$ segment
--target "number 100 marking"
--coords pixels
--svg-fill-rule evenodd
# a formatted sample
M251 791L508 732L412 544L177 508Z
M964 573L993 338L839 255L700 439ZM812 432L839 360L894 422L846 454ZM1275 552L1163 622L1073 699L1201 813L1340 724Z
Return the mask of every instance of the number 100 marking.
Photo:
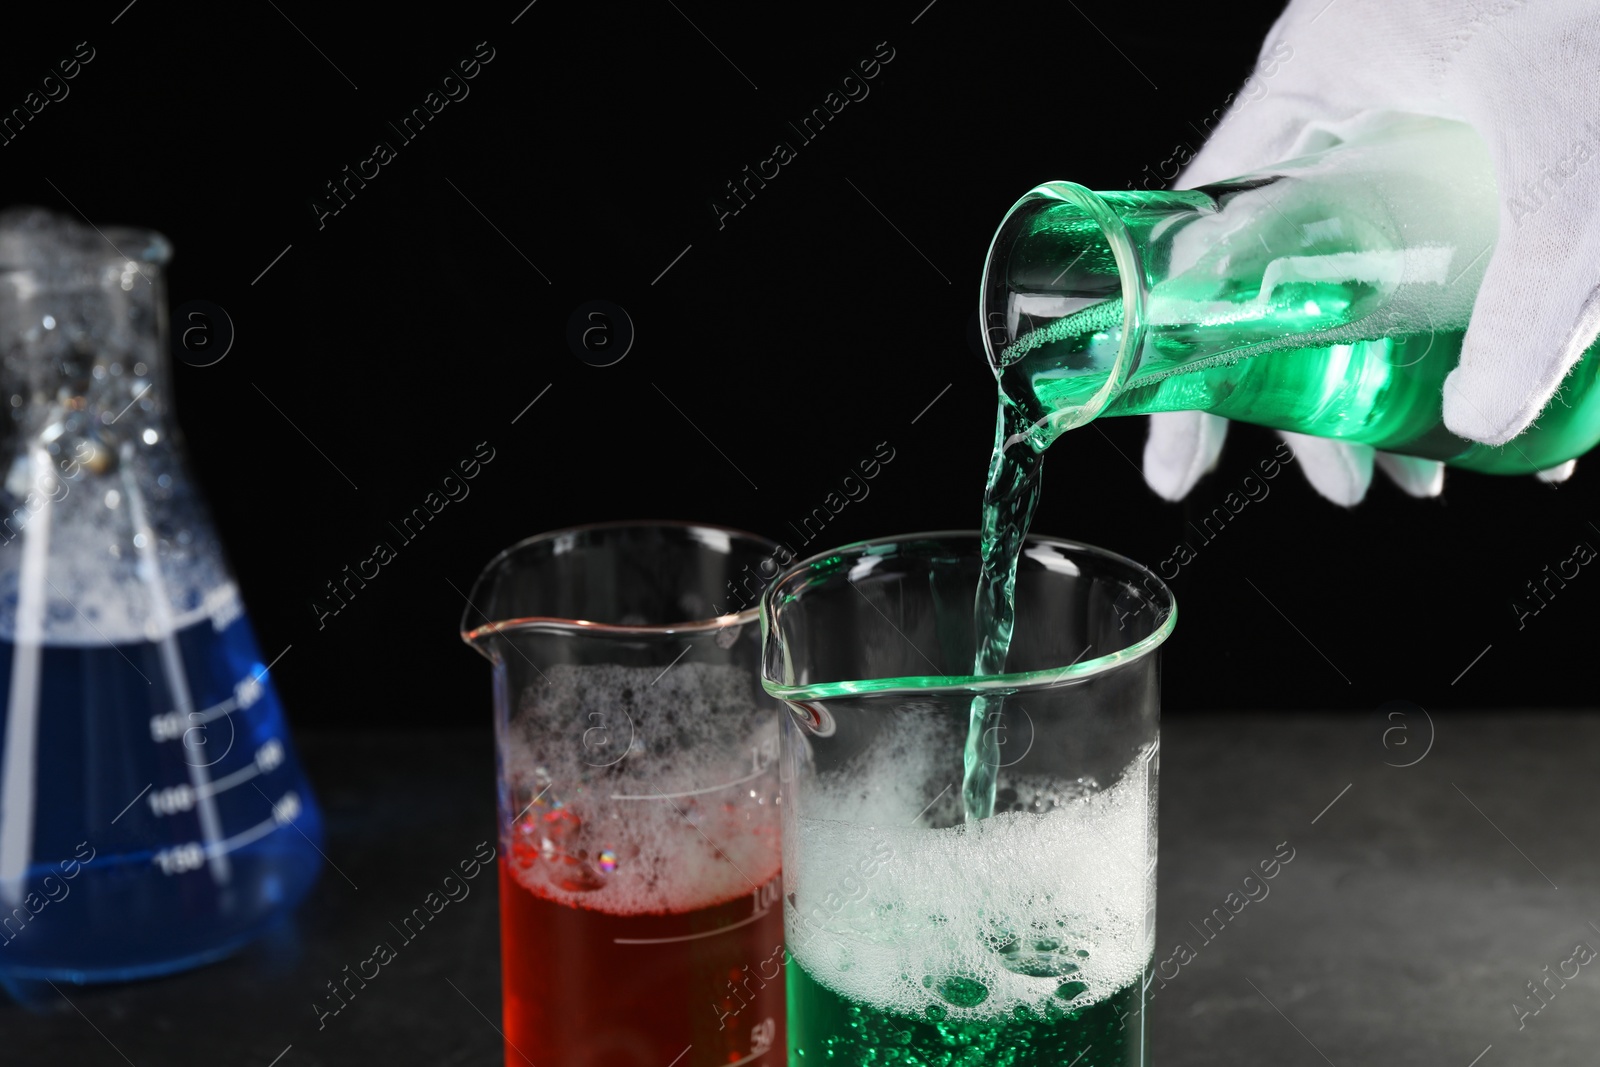
M780 900L782 888L780 875L752 892L753 906L753 915L762 915Z

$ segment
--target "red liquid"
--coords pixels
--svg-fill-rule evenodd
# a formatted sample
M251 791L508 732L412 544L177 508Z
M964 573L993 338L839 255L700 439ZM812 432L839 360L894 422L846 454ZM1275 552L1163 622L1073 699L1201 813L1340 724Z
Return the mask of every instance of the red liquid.
M683 913L623 916L568 906L539 897L515 880L503 856L499 863L505 1054L506 1067L693 1067L729 1067L734 1064L781 1067L785 1053L781 880L723 903ZM669 939L680 939L656 944L621 943Z

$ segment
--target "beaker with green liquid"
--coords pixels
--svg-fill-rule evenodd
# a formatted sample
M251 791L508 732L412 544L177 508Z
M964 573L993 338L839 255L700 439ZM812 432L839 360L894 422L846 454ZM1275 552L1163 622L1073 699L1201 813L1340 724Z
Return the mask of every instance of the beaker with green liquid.
M1016 627L1003 673L973 673L977 637L972 607L982 571L979 533L918 534L851 545L798 564L770 584L761 607L764 687L787 704L781 751L789 1064L1057 1067L1138 1067L1146 1063L1144 1002L1154 944L1160 648L1175 626L1176 608L1169 590L1144 567L1098 548L1037 536L1023 542L1014 585ZM983 726L995 793L988 817L970 819L961 799L970 710L979 696L992 697Z
M1600 441L1599 344L1588 349L1534 426L1501 447L1489 447L1457 437L1442 425L1442 383L1458 361L1470 313L1496 238L1499 218L1496 187L1487 148L1471 126L1436 118L1377 113L1347 125L1325 148L1262 171L1190 190L1093 192L1071 182L1050 182L1028 192L1005 216L988 253L981 295L987 353L1021 437L1039 451L1064 432L1101 416L1198 409L1245 422L1364 444L1487 473L1527 474L1577 457Z

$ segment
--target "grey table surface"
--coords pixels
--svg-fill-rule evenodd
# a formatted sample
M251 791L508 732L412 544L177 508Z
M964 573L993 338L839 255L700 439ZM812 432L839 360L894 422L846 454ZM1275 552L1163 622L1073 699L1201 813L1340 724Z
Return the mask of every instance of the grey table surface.
M1159 975L1147 1010L1153 1064L1418 1065L1433 1067L1592 1064L1600 1059L1600 966L1579 963L1600 947L1600 861L1593 824L1600 809L1600 714L1426 714L1414 709L1403 715L1170 715L1163 726L1157 955ZM292 924L223 963L162 980L112 987L66 988L34 1005L0 1005L0 1065L162 1065L496 1064L500 1058L496 897L491 872L322 1029L312 1005L343 966L364 958L390 918L414 907L479 842L493 837L493 742L474 734L304 735L297 740L327 816L330 866ZM1245 881L1260 862L1292 854L1270 882Z

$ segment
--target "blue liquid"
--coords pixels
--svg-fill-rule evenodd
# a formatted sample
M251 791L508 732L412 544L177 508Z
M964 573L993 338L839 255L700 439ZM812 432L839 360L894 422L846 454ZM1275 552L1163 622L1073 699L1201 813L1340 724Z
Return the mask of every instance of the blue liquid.
M0 980L117 981L181 970L225 956L260 933L304 898L321 866L322 819L288 741L281 707L247 621L241 614L219 631L207 618L174 634L178 658L164 654L160 641L90 646L45 646L41 651L31 851L20 901L0 894ZM14 645L0 641L0 701L10 693ZM178 662L190 695L186 706L168 678ZM0 767L7 734L0 728Z

